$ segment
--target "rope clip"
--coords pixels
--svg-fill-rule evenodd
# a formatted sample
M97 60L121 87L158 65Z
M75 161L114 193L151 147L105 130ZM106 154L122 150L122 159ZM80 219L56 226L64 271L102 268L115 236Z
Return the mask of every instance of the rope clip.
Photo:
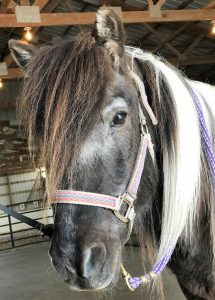
M129 284L129 279L130 279L132 278L130 274L127 272L123 266L122 264L121 266L121 270L122 276L125 280L126 283L130 291L135 291L134 287L133 289L132 287L130 283Z

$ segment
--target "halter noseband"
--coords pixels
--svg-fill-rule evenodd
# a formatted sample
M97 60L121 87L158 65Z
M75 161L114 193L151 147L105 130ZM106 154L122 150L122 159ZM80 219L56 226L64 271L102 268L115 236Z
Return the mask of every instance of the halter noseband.
M141 135L139 148L133 172L130 181L126 190L121 196L115 197L108 195L86 192L82 191L64 190L57 190L54 194L54 198L52 203L65 203L83 205L100 207L112 210L117 218L126 223L129 222L133 223L135 215L134 206L134 202L137 197L137 192L139 187L142 174L144 167L146 155L148 147L152 148L151 138L150 135L146 129L145 119L141 118L140 123L140 127ZM123 214L121 211L123 207Z

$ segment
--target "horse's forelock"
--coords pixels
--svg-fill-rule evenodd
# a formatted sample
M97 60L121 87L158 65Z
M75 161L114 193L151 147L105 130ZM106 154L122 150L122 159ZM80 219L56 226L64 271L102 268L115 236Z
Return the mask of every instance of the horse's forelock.
M55 45L46 45L39 50L32 60L28 68L21 97L19 103L20 112L28 131L30 147L35 142L35 138L39 138L42 142L42 154L43 164L47 167L49 174L49 178L48 187L49 191L53 191L61 185L63 178L72 176L67 172L71 170L77 159L77 153L81 143L95 122L99 114L99 111L105 100L106 96L106 92L111 83L112 73L111 61L106 52L103 48L98 46L89 32L79 34L74 40L60 42Z

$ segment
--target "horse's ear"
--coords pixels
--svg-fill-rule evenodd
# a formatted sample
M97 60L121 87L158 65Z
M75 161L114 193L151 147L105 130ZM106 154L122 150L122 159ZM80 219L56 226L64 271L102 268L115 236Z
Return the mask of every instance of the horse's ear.
M124 27L122 21L120 17L112 8L103 7L98 10L98 11L96 15L96 22L94 31L94 35L96 40L99 45L103 45L108 50L110 54L113 58L116 65L119 65L119 62L120 58L123 54L124 50L125 38L125 34Z
M32 45L24 43L23 42L11 39L8 44L12 55L17 64L22 68L25 69L29 61L32 57L36 51L36 47Z

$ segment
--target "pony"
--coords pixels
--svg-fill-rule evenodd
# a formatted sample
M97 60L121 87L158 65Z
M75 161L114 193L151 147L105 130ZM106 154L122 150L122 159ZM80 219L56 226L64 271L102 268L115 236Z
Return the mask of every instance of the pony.
M95 27L84 30L71 39L38 47L13 40L9 40L9 46L15 60L24 71L25 75L23 87L19 101L19 112L27 131L30 150L35 144L39 148L43 165L47 171L46 194L49 203L53 202L53 195L56 190L68 190L89 192L117 197L125 191L132 175L140 141L140 113L144 116L153 146L147 150L144 169L134 206L136 214L133 222L127 223L120 220L109 210L101 207L77 205L61 203L53 204L54 224L51 245L49 253L53 266L72 290L101 290L116 285L119 277L123 247L129 238L133 227L139 238L142 251L147 254L152 264L158 262L167 252L170 246L174 249L168 266L176 276L183 293L187 299L215 299L214 269L214 179L210 171L201 135L201 128L198 114L193 99L193 89L198 96L211 138L214 144L215 90L211 85L190 80L174 67L160 57L137 48L124 45L126 38L122 21L112 8L102 7L97 11ZM148 105L143 104L143 97Z

